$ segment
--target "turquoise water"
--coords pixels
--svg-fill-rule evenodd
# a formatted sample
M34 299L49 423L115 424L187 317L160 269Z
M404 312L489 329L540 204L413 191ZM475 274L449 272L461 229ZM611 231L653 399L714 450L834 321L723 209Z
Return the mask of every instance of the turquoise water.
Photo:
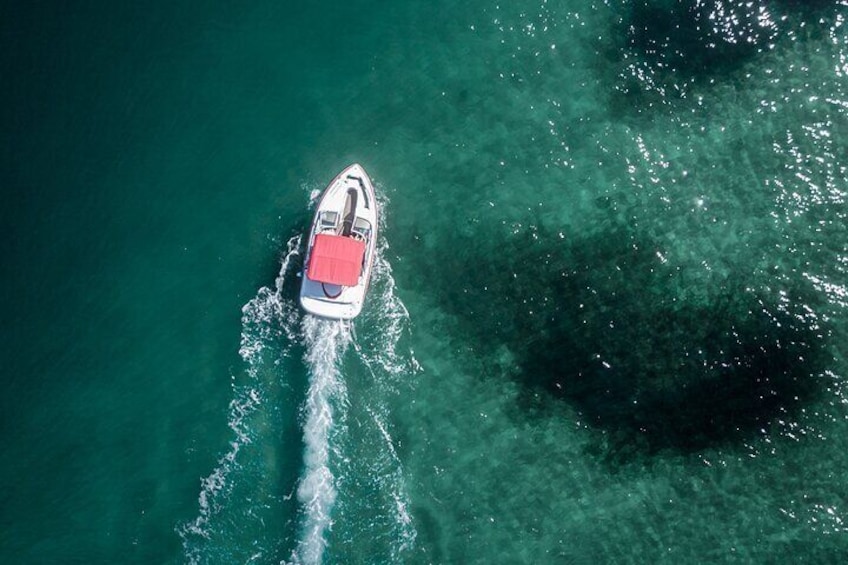
M40 3L0 8L3 270L0 312L6 329L0 350L3 374L0 557L3 563L334 563L843 562L848 551L848 358L848 207L848 5L844 2L678 0L535 2L323 3L301 6L178 3L152 8L95 3L64 8ZM383 212L379 258L365 311L350 327L305 317L295 306L303 240L316 193L348 163L360 161L374 178Z

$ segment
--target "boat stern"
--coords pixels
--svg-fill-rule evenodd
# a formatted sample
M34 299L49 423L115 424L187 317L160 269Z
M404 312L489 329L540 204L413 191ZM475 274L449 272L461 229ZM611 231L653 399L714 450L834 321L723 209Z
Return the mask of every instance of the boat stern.
M358 316L362 308L362 303L354 303L338 302L310 296L301 295L300 299L300 303L303 309L308 313L319 317L338 320L348 320Z

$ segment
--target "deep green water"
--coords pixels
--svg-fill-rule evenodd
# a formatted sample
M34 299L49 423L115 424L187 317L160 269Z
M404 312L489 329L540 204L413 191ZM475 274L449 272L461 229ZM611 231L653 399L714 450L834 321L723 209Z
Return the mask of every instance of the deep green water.
M0 563L682 563L841 563L848 559L848 91L848 5L845 1L723 0L470 2L353 2L301 3L167 3L155 8L94 2L63 7L45 2L0 5L0 173L3 277L0 285L2 401ZM383 207L380 257L365 312L349 328L304 317L296 307L302 233L311 218L311 199L342 167L356 160L373 175Z

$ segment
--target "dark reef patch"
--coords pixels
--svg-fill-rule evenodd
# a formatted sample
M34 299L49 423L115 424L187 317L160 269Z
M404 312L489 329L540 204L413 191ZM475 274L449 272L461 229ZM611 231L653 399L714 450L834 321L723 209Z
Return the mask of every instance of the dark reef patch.
M755 56L765 43L772 40L776 31L773 27L764 27L757 21L757 10L760 0L749 7L740 6L725 10L725 4L708 0L653 0L623 3L608 60L609 65L601 72L615 74L607 79L615 85L616 94L612 99L612 112L628 115L634 111L639 113L655 106L668 104L679 98L684 98L693 85L706 84L731 76Z
M567 402L579 412L582 422L608 435L606 442L615 454L673 449L686 452L750 437L777 419L791 420L796 411L814 399L823 386L817 376L823 369L823 331L793 310L815 303L815 297L786 294L774 305L745 285L753 283L751 272L715 280L702 270L694 272L668 267L659 259L649 238L613 227L595 235L567 240L535 230L524 235L455 240L437 255L440 273L450 273L450 277L432 277L432 285L443 307L452 313L478 352L490 359L497 359L505 346L510 352L510 374L532 394Z
M690 0L666 0L660 1L632 2L623 21L626 31L622 36L625 50L639 56L653 67L671 72L681 72L688 76L721 74L734 68L756 53L758 45L773 36L775 31L758 23L758 8L763 2L734 3Z
M771 0L770 5L774 6L782 14L796 14L801 16L806 20L814 18L816 19L829 18L834 14L834 9L840 6L840 0Z
M608 70L618 75L614 80L621 99L613 106L621 111L642 110L656 103L667 103L676 97L684 97L693 84L705 84L739 75L736 71L753 60L791 30L793 39L821 37L836 14L837 3L833 1L767 0L739 1L715 0L643 0L623 3L615 34L616 40L606 58L611 63Z

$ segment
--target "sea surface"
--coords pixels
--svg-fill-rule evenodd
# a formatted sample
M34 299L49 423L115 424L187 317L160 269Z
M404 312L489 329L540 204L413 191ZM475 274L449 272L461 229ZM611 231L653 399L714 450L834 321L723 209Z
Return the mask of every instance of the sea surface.
M120 3L3 2L0 6L0 322L0 485L0 563L78 563L846 563L848 549L848 0L494 0ZM342 167L360 162L374 179L382 212L378 259L364 312L351 324L312 319L296 305L305 238L318 194Z

